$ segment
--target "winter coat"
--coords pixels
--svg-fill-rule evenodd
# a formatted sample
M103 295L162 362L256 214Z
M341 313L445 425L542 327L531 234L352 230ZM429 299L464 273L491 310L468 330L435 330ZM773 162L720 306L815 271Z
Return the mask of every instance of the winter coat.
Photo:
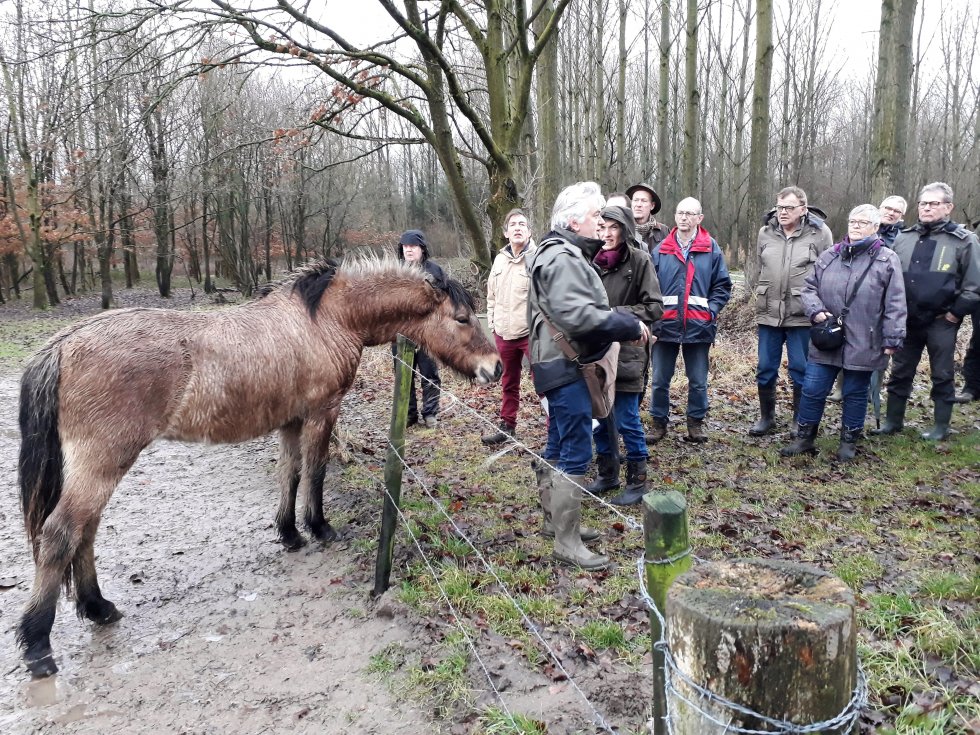
M491 330L505 340L516 340L527 336L529 332L527 306L529 277L526 266L527 255L537 247L532 245L525 246L519 255L515 256L509 243L496 256L489 275L487 286L487 312L488 324Z
M813 267L820 255L833 245L832 233L820 217L812 211L808 212L792 235L788 237L784 235L773 210L758 235L759 275L756 291L756 320L759 325L784 328L810 326L804 311L801 296L807 277L813 272Z
M528 303L531 362L535 391L541 394L582 379L577 364L566 358L544 320L545 314L556 329L566 337L570 346L581 358L581 362L589 362L602 358L612 341L635 341L641 336L640 321L631 313L615 312L611 309L601 281L590 261L602 243L598 240L581 237L570 231L560 229L548 233L527 260L530 283Z
M900 231L904 228L904 222L901 220L892 224L881 223L878 230L878 236L883 242L886 247L892 248L895 240Z
M645 235L641 235L637 232L637 239L646 249L648 253L652 256L654 249L666 238L671 229L666 225L657 221L651 216L650 220L651 226Z
M703 227L699 227L686 260L676 237L676 228L672 229L667 237L654 251L653 260L663 295L664 310L658 337L660 341L675 343L713 343L717 329L716 316L731 298L732 282L722 253L717 243Z
M948 221L927 225L921 223L903 230L896 239L893 248L900 259L904 276L909 315L908 328L922 328L949 311L961 319L975 309L980 298L980 245L976 236L962 225Z
M848 370L869 371L885 369L889 360L884 348L901 349L905 338L907 309L904 280L901 275L901 264L895 252L883 245L883 241L874 235L874 241L855 244L853 255L847 239L821 255L812 273L807 277L803 297L808 320L823 310L840 316L846 299L852 294L865 268L870 268L855 296L843 321L845 342L842 348L832 351L823 351L810 344L808 359L816 363L841 367Z
M626 246L626 252L622 260L608 271L596 266L611 307L616 311L632 313L652 329L663 313L663 306L659 283L653 264L646 252L635 247ZM616 391L627 393L643 393L647 384L650 356L649 345L622 344L618 361Z

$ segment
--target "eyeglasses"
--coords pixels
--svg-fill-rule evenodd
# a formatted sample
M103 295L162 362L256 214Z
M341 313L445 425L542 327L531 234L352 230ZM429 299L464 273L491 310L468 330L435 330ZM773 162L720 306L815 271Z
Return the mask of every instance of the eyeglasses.
M800 207L805 205L801 204L795 205L780 205L776 204L775 209L779 212L789 212L794 210Z
M905 211L894 207L884 206L883 209L894 214L900 215L904 215Z
M936 208L943 205L949 202L935 201L919 201L917 205L921 208Z
M675 217L687 217L691 218L696 217L701 215L701 213L697 212L676 211Z
M846 222L850 226L865 228L870 226L873 224L871 221L863 220L855 220L851 219Z

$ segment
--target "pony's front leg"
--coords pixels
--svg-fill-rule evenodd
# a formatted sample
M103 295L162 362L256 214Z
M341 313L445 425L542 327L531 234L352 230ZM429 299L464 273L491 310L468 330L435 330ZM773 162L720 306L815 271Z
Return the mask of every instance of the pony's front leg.
M280 453L278 470L281 487L281 496L276 518L276 525L281 542L288 551L295 551L305 545L306 541L299 533L296 527L295 509L297 492L300 481L301 456L300 439L303 426L303 422L294 422L280 428Z
M324 516L323 507L323 488L329 451L329 441L339 413L339 407L328 410L321 420L309 421L305 425L303 435L303 459L304 471L308 481L304 518L305 525L313 536L322 542L329 543L338 538L338 533Z

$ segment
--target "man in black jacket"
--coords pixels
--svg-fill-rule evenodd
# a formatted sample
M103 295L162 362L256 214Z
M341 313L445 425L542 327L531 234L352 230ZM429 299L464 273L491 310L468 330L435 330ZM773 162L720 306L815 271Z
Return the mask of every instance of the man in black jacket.
M924 348L929 354L932 383L931 396L934 402L934 426L921 436L929 440L942 440L948 435L955 395L954 382L954 355L957 332L964 317L973 312L980 300L980 244L975 234L949 219L954 206L952 189L942 181L925 185L918 197L918 224L901 231L892 247L902 262L908 306L907 336L902 350L894 355L891 376L888 382L888 401L885 421L880 430L872 433L893 434L903 430L907 401L910 397L914 376Z

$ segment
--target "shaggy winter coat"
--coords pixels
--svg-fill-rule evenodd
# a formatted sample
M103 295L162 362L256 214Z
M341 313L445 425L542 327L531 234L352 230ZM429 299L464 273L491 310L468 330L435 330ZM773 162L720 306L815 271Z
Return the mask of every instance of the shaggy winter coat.
M529 276L526 265L528 254L533 252L536 246L529 244L516 257L508 243L496 256L488 278L487 305L488 324L492 331L505 340L516 340L527 336L529 332L527 305L529 285Z
M905 286L898 256L876 237L873 242L856 244L852 248L846 239L820 256L812 273L807 277L802 299L809 319L823 310L839 315L865 269L870 268L850 306L844 321L845 344L836 351L820 351L811 342L808 359L819 364L834 365L848 370L869 371L884 369L889 361L884 348L901 349L905 338L907 312Z

